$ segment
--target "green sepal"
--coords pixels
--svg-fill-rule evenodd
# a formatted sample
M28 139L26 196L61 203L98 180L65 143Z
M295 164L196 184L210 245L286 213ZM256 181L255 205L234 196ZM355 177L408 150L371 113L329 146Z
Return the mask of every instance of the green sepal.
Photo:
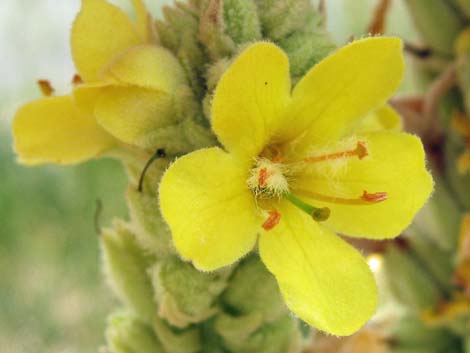
M250 255L239 264L234 273L226 290L223 294L221 300L226 311L239 315L244 315L256 312L261 313L264 322L272 322L288 312L288 310L280 293L276 280L266 268L257 255Z
M176 327L183 328L193 323L197 323L208 319L219 311L218 304L218 298L227 285L228 278L230 274L230 269L225 269L215 272L209 273L201 272L194 268L190 263L184 262L176 256L169 256L150 269L151 276L156 298L159 304L159 315L164 318L171 324Z
M461 213L459 206L448 186L444 183L444 179L434 172L434 191L433 196L418 214L415 218L413 223L409 229L420 234L416 236L425 235L442 250L453 251L457 248L457 243Z
M416 232L412 233L408 232L411 236L407 237L409 243L411 248L410 250L416 258L419 261L424 265L432 276L434 280L438 282L440 287L447 295L451 295L454 287L452 281L454 269L454 264L453 251L446 251L439 247L439 245L433 242L424 234ZM444 233L450 238L455 236L455 234Z
M115 353L167 353L155 335L151 327L139 320L139 318L129 313L120 312L112 315L108 320L108 324L106 332L106 340L110 352Z
M223 0L223 7L224 11L223 15L225 24L225 33L237 44L241 44L261 39L261 29L260 22L258 17L256 3L252 0Z
M314 28L320 25L323 21L323 17L313 6L311 0L255 0L258 7L258 11L259 15L265 35L272 40L277 41L298 31L304 31L309 28Z
M154 330L162 345L165 349L165 353L195 353L201 351L202 344L199 330L195 327L183 330L173 328L162 320L158 318L155 318L153 325Z
M397 347L412 349L410 348L419 349L426 348L432 351L439 352L452 344L454 337L449 331L443 328L434 328L426 326L419 318L411 316L404 316L399 321L390 334Z
M245 353L277 353L296 352L300 350L301 343L300 334L297 327L297 323L295 319L288 315L286 315L271 323L262 326L248 337L226 334L223 336L224 346L228 348L230 352ZM241 320L239 324L244 323Z
M135 232L136 238L142 248L156 255L160 258L169 254L176 253L172 242L171 233L167 225L160 214L159 210L158 197L154 194L149 194L138 191L136 185L132 185L128 187L127 196L127 200L132 222L130 226Z
M202 13L200 18L199 33L199 39L201 43L203 43L210 58L215 61L223 57L231 56L234 52L236 48L236 44L230 36L226 34L226 26L224 18L224 5L222 0L205 0L202 9Z
M390 288L392 292L400 302L406 305L408 309L416 313L420 313L425 310L434 308L442 294L437 284L432 277L420 263L407 251L399 248L394 245L390 245L387 249L384 256L384 265Z
M147 268L152 264L152 258L146 255L141 247L137 243L135 236L124 222L120 221L115 221L113 229L104 229L101 236L101 243L103 258L103 263L106 276L113 290L119 299L136 313L140 319L148 323L152 322L157 313L157 306L153 299L153 289L151 281L147 273Z
M321 30L315 31L297 32L279 41L279 45L287 54L289 58L290 70L294 83L297 81L316 64L324 58L336 48L336 47L327 33L327 32Z

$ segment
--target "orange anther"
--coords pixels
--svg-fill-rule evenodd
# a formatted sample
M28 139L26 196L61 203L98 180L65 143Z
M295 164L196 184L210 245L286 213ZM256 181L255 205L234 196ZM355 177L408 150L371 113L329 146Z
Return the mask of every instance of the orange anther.
M269 176L267 169L268 168L262 168L259 173L259 177L258 182L259 186L262 187L266 186L266 182Z
M83 82L83 81L80 75L76 74L75 74L72 79L72 84L75 85L82 84Z
M270 210L269 212L269 216L262 226L264 230L268 231L272 229L279 223L281 218L281 214L278 212L274 210Z
M52 95L54 93L54 89L51 84L48 80L38 80L37 83L40 89L44 96L48 97Z
M366 144L362 141L358 141L356 149L356 153L359 159L362 159L369 155Z
M365 201L370 203L374 203L381 202L387 200L388 196L387 192L368 193L367 191L364 191L362 197L361 195L361 199Z

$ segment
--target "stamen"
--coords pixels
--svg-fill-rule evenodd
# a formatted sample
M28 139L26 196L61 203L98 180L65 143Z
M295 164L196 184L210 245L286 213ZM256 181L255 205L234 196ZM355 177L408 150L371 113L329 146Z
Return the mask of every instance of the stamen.
M369 193L368 192L364 190L361 199L369 203L376 203L381 202L387 200L388 196L387 192L383 192Z
M83 81L80 75L76 74L75 74L72 79L72 84L74 85L78 85L83 83Z
M362 159L369 155L365 141L358 141L355 149L334 153L318 156L308 157L303 160L303 162L307 162L309 163L314 162L318 162L337 159L356 156L361 160Z
M322 208L318 208L308 204L303 201L294 195L288 192L284 192L283 196L296 207L310 215L314 220L318 222L325 221L329 218L330 214L330 209L326 207Z
M340 204L353 205L365 205L377 203L384 201L388 199L388 192L382 192L370 193L365 190L360 197L356 198L344 198L324 195L314 192L309 191L301 190L301 193L311 198L321 201Z
M267 168L262 168L261 170L260 168L259 174L258 183L260 187L264 187L266 186L266 182L269 176L268 173Z
M272 229L279 223L281 218L281 214L278 212L274 210L271 210L267 213L269 213L269 216L262 226L264 230L268 231Z
M48 97L53 95L54 91L55 91L51 84L48 80L38 80L37 83L40 89L44 96Z

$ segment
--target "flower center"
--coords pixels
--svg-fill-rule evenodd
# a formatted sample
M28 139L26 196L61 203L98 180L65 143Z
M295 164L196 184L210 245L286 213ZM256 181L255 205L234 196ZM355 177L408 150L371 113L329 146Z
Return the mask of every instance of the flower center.
M369 155L366 143L362 141L358 141L355 147L337 152L308 157L297 161L284 161L278 149L276 148L267 148L263 153L256 161L250 172L247 183L257 199L285 199L300 210L310 215L312 219L318 222L325 221L329 218L331 212L328 207L316 207L305 202L302 198L292 192L289 187L289 180L297 173L301 172L306 165L314 163L324 163L330 161L351 158L363 159ZM357 205L369 205L387 200L388 194L382 191L372 193L365 190L356 197L350 198L340 197L336 195L327 195L309 190L304 190L300 189L295 191L304 197L321 202L326 202L334 204ZM266 211L266 219L262 227L266 230L272 230L280 221L281 215L276 209L270 209Z
M284 193L289 191L288 179L286 166L280 163L262 157L257 159L255 165L251 170L248 179L248 185L257 198L280 198Z

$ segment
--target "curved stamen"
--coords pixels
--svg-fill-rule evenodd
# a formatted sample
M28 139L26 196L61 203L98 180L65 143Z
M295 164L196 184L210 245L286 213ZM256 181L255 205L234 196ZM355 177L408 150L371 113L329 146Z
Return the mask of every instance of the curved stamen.
M51 81L45 80L38 80L37 83L40 89L44 96L48 97L52 96L55 91L50 82Z
M306 203L291 193L286 192L282 195L296 207L310 215L314 220L320 222L325 221L329 218L330 214L330 209L326 207L322 208L318 208Z
M382 192L370 193L364 190L362 195L357 198L344 198L332 196L329 196L314 192L310 191L301 190L300 192L305 195L316 200L333 203L351 205L368 205L373 204L384 201L388 199L388 192Z
M267 180L269 176L267 169L268 168L262 168L261 170L260 168L258 180L259 187L265 187L266 185Z
M271 210L268 212L269 216L262 226L266 231L268 231L272 229L279 223L281 218L281 214L278 212L274 210Z
M349 150L324 155L308 157L302 160L302 162L310 163L314 162L318 162L338 159L343 158L356 156L360 159L364 158L369 155L367 148L366 143L362 141L358 141L355 149Z

